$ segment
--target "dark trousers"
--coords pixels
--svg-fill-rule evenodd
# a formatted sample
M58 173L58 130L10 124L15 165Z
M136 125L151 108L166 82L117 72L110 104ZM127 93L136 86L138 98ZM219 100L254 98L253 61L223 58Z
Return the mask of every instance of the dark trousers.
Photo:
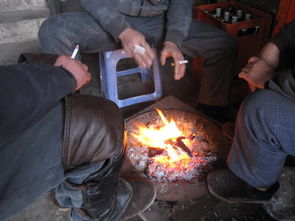
M280 177L287 155L291 155L295 156L295 116L295 104L294 100L288 98L277 92L268 89L264 89L256 92L250 96L243 102L238 115L236 123L235 138L229 155L227 161L229 167L235 174L254 187L268 187L275 183Z
M62 103L59 103L38 122L25 131L21 136L9 143L1 146L0 151L0 220L4 220L20 211L28 206L44 193L52 190L64 181L65 177L62 163L63 121L63 107Z
M192 57L203 57L205 61L202 67L201 79L198 101L203 104L214 105L227 105L229 97L230 84L233 77L236 51L236 45L234 41L231 37L221 30L197 20L193 20L187 37L184 41L180 49L186 55ZM81 12L75 13L66 13L57 15L46 20L42 25L39 32L39 38L43 52L53 54L71 54L76 44L80 45L80 52L89 53L115 49L120 48L120 44L111 37L88 13ZM126 20L131 24L133 28L139 31L145 35L147 40L153 38L155 45L159 45L163 41L165 33L165 14L157 16L144 18L132 17L126 16Z
M38 122L30 127L20 136L11 142L7 144L0 146L0 220L4 220L14 215L23 209L27 207L43 194L55 190L57 200L62 206L69 207L80 208L83 202L81 189L73 187L73 184L81 185L88 176L100 171L104 164L104 160L87 164L87 162L66 172L62 163L62 155L64 120L64 105L61 101L53 108ZM106 113L108 108L103 109L99 118L101 122L95 121L100 126L96 127L103 129L96 131L95 136L99 135L103 137L110 132L108 125L112 125L111 122L105 122L104 115L113 116L110 112ZM71 214L71 220L84 220L86 219L74 211ZM114 150L123 147L116 147L111 142L107 142L111 147L104 147L98 144L97 148L113 148ZM111 128L112 131L121 129L123 128ZM90 125L89 130L94 129ZM80 148L87 148L85 145ZM97 97L98 104L100 98ZM104 101L103 105L108 105Z

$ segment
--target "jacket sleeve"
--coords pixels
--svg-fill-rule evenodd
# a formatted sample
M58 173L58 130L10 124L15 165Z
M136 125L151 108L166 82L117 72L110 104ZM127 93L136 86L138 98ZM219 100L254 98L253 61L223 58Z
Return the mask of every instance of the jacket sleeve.
M0 66L0 137L0 145L11 138L19 134L39 119L44 115L65 96L75 91L76 85L76 81L70 72L60 67L57 67L45 64L17 64L19 65L5 66Z
M117 41L118 41L118 37L122 31L132 26L125 20L125 18L120 12L118 8L119 6L119 0L80 0L80 2L83 7L108 33L112 35L113 38Z
M167 30L165 39L166 41L170 41L175 43L180 47L182 44L183 40L187 37L189 29L191 24L192 18L192 9L193 1L191 0L171 0L167 14L167 24L166 28Z
M291 99L295 100L295 39L295 20L288 24L283 28L280 31L271 41L273 43L279 48L280 54L280 69L277 73L273 78L273 79L268 82L268 88L278 92Z

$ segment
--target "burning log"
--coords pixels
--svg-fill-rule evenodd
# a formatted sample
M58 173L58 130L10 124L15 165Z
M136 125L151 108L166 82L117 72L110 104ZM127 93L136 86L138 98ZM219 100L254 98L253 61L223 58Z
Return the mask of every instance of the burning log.
M191 158L193 157L191 150L182 142L183 139L187 139L185 137L181 136L179 137L177 137L176 140L172 138L171 139L165 140L166 145L167 144L171 144L170 145L175 148L179 148L183 151Z
M162 149L153 147L149 147L149 151L148 156L151 158L157 155L159 155L163 153L165 151Z

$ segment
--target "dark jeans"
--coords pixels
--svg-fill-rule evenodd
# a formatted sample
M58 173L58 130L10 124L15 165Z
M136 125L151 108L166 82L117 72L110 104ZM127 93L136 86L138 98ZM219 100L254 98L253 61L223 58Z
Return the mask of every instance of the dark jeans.
M0 147L0 221L4 220L14 215L27 207L43 194L53 190L55 190L58 202L63 206L80 208L82 201L82 197L81 190L73 188L71 184L81 184L85 178L97 171L103 166L104 161L72 169L72 170L65 173L62 163L63 129L64 125L64 108L62 103L60 102L38 122L28 129L19 137L11 142ZM70 220L85 220L78 214L73 213ZM109 130L105 129L104 131L98 131L99 135Z
M200 86L198 101L203 104L216 105L228 105L230 84L233 77L236 49L236 45L233 39L224 32L214 27L196 20L192 20L191 26L188 37L184 41L181 47L181 51L186 55L192 57L201 57L205 59L202 69L202 80ZM76 13L66 13L57 15L46 20L42 25L39 32L39 38L43 52L53 54L71 54L76 44L80 44L81 52L88 53L116 49L120 47L119 42L115 41L89 14L82 12ZM159 45L163 41L165 33L165 18L163 14L158 16L145 18L131 17L126 16L127 21L131 24L133 28L144 34L148 40L153 38L155 45Z
M294 101L277 92L268 89L264 89L256 92L250 96L245 100L240 108L236 123L235 138L229 155L227 161L229 168L239 177L254 187L268 187L275 183L279 178L286 159L287 155L291 155L295 156L295 117L295 105Z

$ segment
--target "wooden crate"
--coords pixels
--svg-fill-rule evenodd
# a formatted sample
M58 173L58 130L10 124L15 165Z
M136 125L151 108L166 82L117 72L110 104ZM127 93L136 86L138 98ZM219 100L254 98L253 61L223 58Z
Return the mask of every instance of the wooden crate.
M282 27L283 27L288 23L295 19L295 1L293 0L281 0L280 3L276 18L275 25L273 29L272 35L275 36L275 34L277 34Z
M270 30L272 19L271 15L262 11L251 7L242 3L235 1L228 2L218 3L197 6L194 11L194 18L198 20L202 21L219 28L225 31L233 37L236 41L238 45L238 51L236 63L236 72L238 73L247 63L248 59L252 56L257 55L270 36ZM252 14L252 18L249 20L244 20L233 24L229 23L226 23L221 20L214 17L211 12L214 12L217 7L219 7L226 10L229 6L232 6L234 10L241 9L245 12L249 12ZM242 36L239 36L243 29L250 30L258 26L258 32ZM200 63L197 59L194 63ZM194 64L195 68L199 65Z

